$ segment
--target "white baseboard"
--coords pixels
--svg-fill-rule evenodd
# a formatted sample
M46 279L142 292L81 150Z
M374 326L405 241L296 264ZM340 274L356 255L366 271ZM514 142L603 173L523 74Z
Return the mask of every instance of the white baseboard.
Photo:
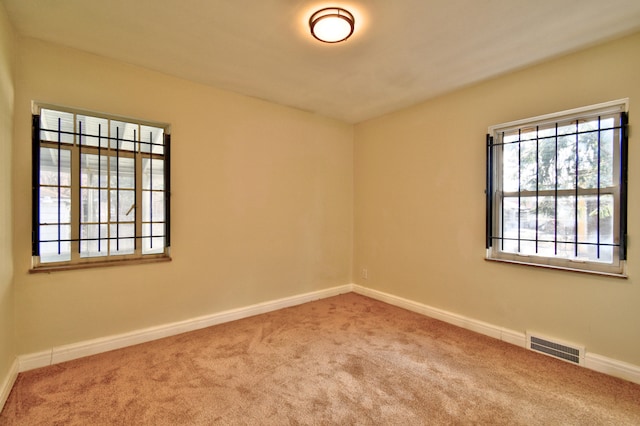
M592 370L640 384L640 367L635 365L587 352L585 355L585 367Z
M436 319L485 335L522 347L526 346L526 337L524 333L520 333L480 321L447 311L393 295L354 284L352 291L390 304L399 307Z
M353 291L380 301L415 312L473 331L522 347L526 349L526 334L504 328L446 311L393 295L354 284ZM636 383L640 385L640 367L638 366L595 354L586 352L583 367Z
M52 349L41 352L18 356L19 371L21 372L26 371L45 366L51 365L52 355Z
M10 368L4 379L0 385L0 410L1 412L8 398L12 388L17 378L19 370L19 364L17 359L15 359Z
M477 320L407 299L354 284L349 284L332 288L275 300L182 321L120 334L52 348L41 352L19 356L11 371L4 381L0 390L0 399L9 393L18 372L29 370L154 340L223 323L253 316L345 293L353 292L476 332L525 348L526 344L526 334ZM596 354L586 353L584 367L640 384L640 367Z
M26 371L83 357L97 354L178 334L257 315L337 295L352 292L352 284L345 285L261 303L186 320L129 332L52 348L48 350L19 357L19 371Z

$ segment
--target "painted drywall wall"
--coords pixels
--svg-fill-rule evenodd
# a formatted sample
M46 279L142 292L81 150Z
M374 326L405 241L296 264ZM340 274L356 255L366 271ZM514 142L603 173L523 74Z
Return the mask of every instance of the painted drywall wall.
M14 92L13 56L15 40L14 35L3 5L0 3L0 385L2 384L16 356L14 313L13 276L12 237L12 220L11 199L12 195L11 178L11 171Z
M640 33L501 77L356 126L355 135L355 186L354 279L359 284L520 332L529 330L586 346L588 351L640 366L640 249L633 244L640 230L640 134L632 130L640 128ZM485 137L487 126L626 97L630 98L629 227L628 280L485 261ZM362 278L362 268L367 268L367 279Z
M16 86L14 156L14 207L16 307L20 354L32 353L51 347L172 322L275 299L350 283L352 259L353 187L353 126L309 113L226 92L96 56L31 39L20 39ZM172 125L172 262L30 275L30 105L32 100L168 123Z

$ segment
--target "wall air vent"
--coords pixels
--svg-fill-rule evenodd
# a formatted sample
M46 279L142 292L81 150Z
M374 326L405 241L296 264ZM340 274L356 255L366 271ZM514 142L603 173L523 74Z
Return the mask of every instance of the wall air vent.
M570 344L538 335L527 333L527 348L531 350L569 362L580 365L584 365L584 356L585 348L581 346Z

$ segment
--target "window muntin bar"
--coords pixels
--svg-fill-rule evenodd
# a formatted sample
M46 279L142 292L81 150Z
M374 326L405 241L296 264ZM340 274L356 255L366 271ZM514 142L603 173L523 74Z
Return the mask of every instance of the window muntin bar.
M65 261L70 260L69 250L71 219L71 151L66 147L62 149L62 143L58 143L56 147L40 147L40 153L39 200L38 204L39 218L38 223L40 244L39 249L40 257L46 261Z
M554 167L555 171L554 176L554 219L554 257L558 255L558 206L559 184L558 177L559 173L558 154L558 123L554 123Z

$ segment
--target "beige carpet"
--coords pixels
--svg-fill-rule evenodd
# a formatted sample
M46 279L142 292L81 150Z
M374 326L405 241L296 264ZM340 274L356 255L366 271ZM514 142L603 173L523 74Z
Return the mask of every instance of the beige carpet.
M1 425L131 425L220 424L245 425L320 424L374 424L397 425L429 424L588 425L640 425L640 386L581 368L355 294L347 294L157 341L20 374L0 417Z

